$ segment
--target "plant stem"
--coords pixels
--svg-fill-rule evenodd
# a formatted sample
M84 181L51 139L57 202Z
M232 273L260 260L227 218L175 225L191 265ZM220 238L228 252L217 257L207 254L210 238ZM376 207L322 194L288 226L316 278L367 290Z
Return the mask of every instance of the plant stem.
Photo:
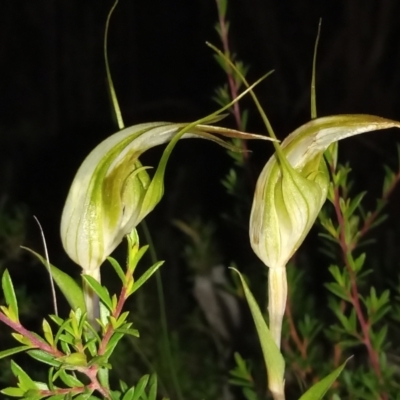
M21 325L20 322L13 321L7 317L7 316L0 312L0 321L2 322L23 336L31 342L33 348L37 348L46 352L57 358L65 356L65 354L61 352L57 349L51 346L39 338L34 334Z
M268 301L269 323L269 328L276 344L278 348L280 348L281 340L282 323L286 305L287 295L287 286L286 267L281 268L269 268L268 281Z
M307 341L302 341L296 329L291 309L290 295L288 293L286 308L285 313L287 317L289 325L290 335L301 355L304 360L308 359L307 358Z
M370 335L370 323L365 317L360 303L356 275L352 267L352 255L351 253L352 249L346 236L346 222L343 216L340 206L340 197L339 188L335 186L334 193L334 207L340 229L339 243L342 251L342 256L349 275L351 288L349 293L351 302L355 310L362 332L362 342L366 347L372 367L381 383L382 383L382 374L379 361L379 357L377 351L373 348ZM387 399L387 393L382 393L381 398L385 400Z
M220 32L220 37L225 55L228 57L230 56L230 48L229 43L227 22L223 13L221 9L221 0L216 0L218 12L218 17ZM232 100L236 98L238 94L238 87L236 83L230 66L226 64L225 68L226 68L228 83ZM243 129L242 120L239 103L237 101L233 106L233 113L237 126L239 130ZM247 145L246 141L241 141L243 151L247 151ZM247 158L247 153L244 153L244 157Z

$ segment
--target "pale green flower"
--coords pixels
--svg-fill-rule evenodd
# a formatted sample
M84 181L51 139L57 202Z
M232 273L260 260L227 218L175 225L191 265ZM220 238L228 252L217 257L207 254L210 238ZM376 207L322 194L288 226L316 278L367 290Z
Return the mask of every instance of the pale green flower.
M266 164L257 182L250 219L250 239L252 248L261 260L271 268L283 268L303 241L316 219L320 210L326 199L329 182L329 176L323 154L329 145L344 138L370 131L400 126L399 122L368 115L340 115L315 119L297 129L284 140L280 146L280 151L275 153Z
M231 145L215 136L215 134L231 137L239 137L243 139L265 139L265 137L207 125L194 125L188 132L185 124L178 124L161 122L136 125L122 130L103 141L86 158L79 169L73 181L63 210L61 222L61 238L65 250L72 260L82 267L83 274L92 276L100 282L100 266L127 234L133 230L154 208L161 199L164 191L163 181L166 164L173 147L181 136L185 138L203 138L214 141L226 147L233 149ZM165 150L152 180L138 158L147 149L171 141ZM89 315L93 306L93 294L89 294L86 299Z
M326 199L330 180L323 154L328 146L344 138L370 131L400 126L399 122L368 115L340 115L315 119L297 129L284 140L281 145L276 144L276 152L269 160L261 173L257 182L250 218L250 239L253 250L269 269L269 279L268 283L270 330L279 348L280 342L282 320L286 305L287 290L286 273L286 264L302 243L315 221Z

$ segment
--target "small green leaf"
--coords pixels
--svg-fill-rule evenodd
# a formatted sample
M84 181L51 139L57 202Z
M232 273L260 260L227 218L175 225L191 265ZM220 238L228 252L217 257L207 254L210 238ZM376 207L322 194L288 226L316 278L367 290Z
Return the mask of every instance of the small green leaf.
M13 397L22 397L24 394L24 390L20 388L12 387L8 387L0 391L3 394Z
M325 287L329 290L334 294L340 298L346 301L350 301L350 298L348 294L345 289L335 282L325 283Z
M60 270L54 266L50 264L51 273L52 277L70 305L74 310L79 308L84 311L86 311L86 307L83 294L82 288L78 285L74 279L64 272ZM41 261L43 265L47 268L48 263L41 255L26 247L22 247L37 257Z
M152 374L150 378L150 383L149 381L150 388L148 396L148 400L156 400L157 394L157 376L154 374Z
M109 368L107 367L100 367L99 370L98 375L99 381L103 387L110 389L109 382Z
M164 263L164 261L160 261L156 263L140 276L140 278L135 282L130 290L129 289L128 295L132 294L140 288Z
M12 360L11 361L11 368L14 375L18 378L19 384L19 385L24 391L28 391L30 389L37 390L37 386L34 382L24 370L16 363Z
M96 279L91 276L87 275L83 275L83 278L91 288L99 297L111 312L112 310L112 301L107 289L100 284Z
M135 388L134 395L132 399L133 400L139 400L145 390L150 377L150 375L144 375L139 381L136 386Z
M388 331L388 327L389 326L385 325L381 327L381 328L378 332L373 335L372 334L372 338L373 348L377 350L381 350L382 347L386 341L387 331Z
M11 355L16 354L20 352L24 351L31 348L31 346L25 345L24 346L20 346L9 349L4 350L0 352L0 359L7 357Z
M53 314L49 315L50 319L54 322L59 326L61 326L64 322L64 320L60 317L56 315L51 315Z
M318 400L323 398L323 397L340 374L344 368L349 359L347 359L343 364L327 376L307 390L307 392L302 395L299 400Z
M348 218L353 215L353 214L355 211L359 206L362 200L367 193L366 191L360 193L352 200L347 208L346 213L347 218Z
M46 352L41 350L35 349L27 352L28 355L37 360L43 363L56 367L61 367L62 363L56 360L53 356Z
M142 246L141 248L137 247L140 245L137 242L136 244L130 247L129 246L128 261L128 271L132 274L133 274L135 270L137 265L148 249L149 245Z
M91 356L94 357L97 353L97 349L96 342L97 342L95 338L93 338L86 342L86 343L84 347L86 350L86 348L88 349Z
M61 369L59 376L59 377L63 382L63 383L72 388L75 387L82 387L85 385L75 377L67 373L65 370Z
M136 329L129 329L119 328L115 331L117 332L130 335L138 338L139 337L140 337L139 331Z
M107 348L105 352L104 353L104 358L108 360L109 356L110 357L119 341L124 335L123 333L116 332L111 338L107 346Z
M258 335L261 345L265 363L268 372L269 388L278 388L283 391L285 362L279 349L276 345L272 336L266 324L258 305L240 272L232 268L232 269L238 273L242 283L246 299L249 305L254 322L255 323Z
M121 280L124 285L126 281L126 279L125 274L123 270L117 260L116 260L112 257L108 256L107 259L113 267L117 274Z
M19 342L30 347L32 347L33 346L30 340L24 336L20 334L14 332L10 334L12 335L12 337Z
M133 400L133 397L135 392L135 388L133 387L132 387L127 391L126 392L123 397L122 400Z
M3 274L2 279L2 286L6 303L7 304L14 315L15 316L15 320L18 320L18 306L16 297L12 281L9 273L7 269L6 269Z
M43 319L42 327L44 334L44 336L48 343L52 346L54 346L54 339L51 327L47 320L45 319Z

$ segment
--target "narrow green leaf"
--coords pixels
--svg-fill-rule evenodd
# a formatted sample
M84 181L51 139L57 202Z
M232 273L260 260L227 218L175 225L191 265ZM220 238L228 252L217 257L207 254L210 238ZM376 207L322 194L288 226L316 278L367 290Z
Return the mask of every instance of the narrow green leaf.
M24 394L24 390L20 388L12 387L8 387L0 391L3 394L13 397L22 397Z
M136 244L130 247L128 255L128 269L131 274L133 274L135 270L137 265L147 251L150 245L146 245L139 248L139 243L137 242Z
M331 386L340 374L344 368L349 359L347 359L343 364L327 376L307 390L307 392L302 395L299 400L317 400L322 399Z
M119 341L124 335L124 334L117 332L111 337L111 338L107 346L107 348L104 354L104 357L107 361L109 357L110 357Z
M350 300L348 293L346 293L345 289L335 282L329 282L331 283L326 283L324 286L334 294L344 300L349 302Z
M16 320L18 320L18 306L16 297L12 281L9 273L7 269L6 269L3 274L2 279L2 286L6 303L10 308L10 309L15 316Z
M135 329L127 329L119 328L115 331L117 332L130 335L136 337L140 337L139 331Z
M33 346L30 340L31 339L29 339L22 335L14 332L10 334L12 335L12 337L20 343L24 345L26 345L30 347L34 347Z
M150 375L144 375L139 381L136 386L135 388L134 395L132 399L133 400L139 400L145 390L150 377Z
M49 314L50 319L54 322L59 326L61 326L64 322L64 320L60 317L56 315L51 314L50 316Z
M148 400L156 400L157 394L157 378L156 374L152 374L150 378L150 383L149 381L150 388L148 396Z
M54 346L54 338L52 330L50 325L46 319L43 319L42 327L44 334L44 336L48 343L52 346Z
M164 263L164 261L160 261L156 263L140 276L140 277L133 285L131 289L128 293L131 295L141 287Z
M98 377L100 382L102 386L108 389L110 388L109 381L109 368L105 367L101 367L100 369L99 367Z
M122 393L118 391L111 391L110 390L111 400L121 400Z
M91 276L87 275L83 275L83 278L92 289L99 297L111 312L112 310L112 301L107 289L100 284L96 279Z
M4 350L0 352L0 359L7 357L11 355L19 353L31 348L31 346L25 345L24 346L20 346L9 349Z
M113 267L117 274L121 280L124 285L126 281L126 279L125 274L123 270L117 260L112 257L107 257L107 259Z
M37 390L37 387L34 382L24 370L16 363L12 360L11 361L11 367L13 374L17 377L19 382L19 386L25 391L29 390L30 389Z
M71 307L75 310L79 308L83 311L86 311L86 307L83 294L82 288L78 285L74 279L64 272L60 270L54 266L50 264L51 274L53 278L60 290L63 294ZM21 247L28 251L37 257L41 261L43 265L47 268L47 262L41 255L30 249L25 247Z
M270 389L273 387L277 387L282 388L284 383L284 375L285 363L283 357L275 343L273 338L266 324L258 305L240 272L233 268L232 268L239 275L244 291L246 299L249 305L250 309L257 331L261 345L268 374L269 385Z
M133 387L131 387L124 395L122 399L123 400L133 400L133 397L135 392L135 388Z
M348 218L353 215L353 214L355 211L359 206L362 200L365 196L368 193L365 191L360 193L359 193L350 203L346 211L346 217Z
M56 367L61 367L62 363L56 360L53 356L46 352L41 350L35 349L27 352L28 355L37 360L43 363Z
M82 382L75 377L69 374L64 370L62 369L59 375L59 377L63 382L63 383L72 388L75 387L83 387L84 385Z

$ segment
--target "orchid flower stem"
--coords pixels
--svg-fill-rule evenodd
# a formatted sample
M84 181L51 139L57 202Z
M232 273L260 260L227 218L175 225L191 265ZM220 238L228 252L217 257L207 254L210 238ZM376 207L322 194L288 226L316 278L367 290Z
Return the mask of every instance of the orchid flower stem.
M285 311L287 298L287 284L286 267L281 268L269 268L268 283L268 301L269 323L269 328L276 344L278 348L280 348L281 342L282 322Z
M166 314L166 310L164 293L162 281L161 274L160 270L157 270L155 274L159 304L161 325L163 342L164 353L166 358L167 363L169 367L171 378L176 394L178 400L183 400L183 397L176 369L173 361L169 339L167 318ZM143 220L141 225L146 241L149 245L150 256L153 264L158 261L150 231L145 220Z

